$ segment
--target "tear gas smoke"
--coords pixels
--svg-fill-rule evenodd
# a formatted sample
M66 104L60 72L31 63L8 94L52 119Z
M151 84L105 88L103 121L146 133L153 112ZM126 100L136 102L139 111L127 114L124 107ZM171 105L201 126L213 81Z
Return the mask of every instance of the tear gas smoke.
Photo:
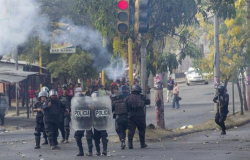
M125 59L124 61L121 57L120 59L114 59L110 65L104 69L105 73L108 77L109 79L116 80L117 78L124 77L123 75L124 75L127 64L126 65Z
M111 55L103 45L102 36L95 30L87 27L74 25L74 22L68 19L62 18L60 22L67 25L58 26L56 30L51 32L47 29L50 24L46 15L40 15L40 7L36 0L0 0L0 55L5 55L10 53L19 45L25 43L30 36L39 36L43 42L50 42L51 36L57 33L57 37L58 45L62 43L67 42L71 45L75 46L79 46L85 51L92 53L93 55L94 66L99 70L101 70L105 68L106 74L109 78L113 79L121 76L124 71L126 66L125 61L119 59L114 61L114 63L120 63L120 65L113 65L111 64L108 68L107 65L109 64ZM58 34L62 32L66 33L68 34Z
M45 17L39 15L39 5L33 0L0 0L0 40L1 38L0 47L0 55L4 55L9 53L15 49L18 45L24 43L27 39L28 38L30 33L32 32L36 32L38 34L44 39L48 38L46 35L46 31L40 27L45 24L46 27L47 22Z

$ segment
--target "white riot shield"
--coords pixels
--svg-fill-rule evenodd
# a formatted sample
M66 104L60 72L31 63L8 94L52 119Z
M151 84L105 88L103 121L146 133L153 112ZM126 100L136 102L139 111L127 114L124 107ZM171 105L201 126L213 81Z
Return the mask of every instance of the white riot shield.
M103 96L99 97L93 98L93 109L94 107L93 116L93 127L97 130L107 130L111 128L112 126L112 108L111 101L110 97L106 96Z
M0 98L0 114L7 114L8 112L9 105L8 104L6 99L4 98Z
M92 98L87 96L85 97L73 97L71 101L71 114L72 126L75 131L88 130L93 126L92 122L93 116L92 118L93 112L92 114L93 110L91 110Z

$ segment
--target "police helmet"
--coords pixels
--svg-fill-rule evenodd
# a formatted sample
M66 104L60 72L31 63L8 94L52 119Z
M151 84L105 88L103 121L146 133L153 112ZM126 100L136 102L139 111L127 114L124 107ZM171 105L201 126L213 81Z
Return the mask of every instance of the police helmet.
M217 87L219 93L222 94L225 92L225 87L221 85L219 87L218 85L218 89Z
M91 95L92 98L95 98L100 97L100 93L98 91L94 91Z
M62 86L63 90L67 90L68 88L68 84L63 84Z
M45 91L40 91L38 95L38 98L44 97L48 98L48 93Z
M78 97L84 97L84 95L85 94L81 93L76 96Z
M111 98L114 100L118 100L122 98L121 95L117 94L112 94Z
M41 91L44 91L48 93L49 92L49 88L45 86L41 88Z
M51 89L49 92L49 97L53 96L53 95L57 96L58 95L56 90L55 89Z
M142 90L140 86L138 85L133 85L131 90L132 92L136 92L141 93L141 89Z

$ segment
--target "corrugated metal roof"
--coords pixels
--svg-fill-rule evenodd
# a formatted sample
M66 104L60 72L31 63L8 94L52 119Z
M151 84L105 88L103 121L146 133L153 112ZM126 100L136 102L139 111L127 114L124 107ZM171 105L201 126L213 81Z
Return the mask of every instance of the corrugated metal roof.
M3 82L10 83L14 83L19 82L27 78L28 76L33 75L39 75L39 72L30 72L15 70L6 70L0 69L0 81Z

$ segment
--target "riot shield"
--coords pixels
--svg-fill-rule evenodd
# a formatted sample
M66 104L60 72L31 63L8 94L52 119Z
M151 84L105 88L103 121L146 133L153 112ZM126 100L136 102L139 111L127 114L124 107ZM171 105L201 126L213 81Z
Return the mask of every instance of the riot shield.
M8 112L9 105L8 104L6 99L4 98L0 98L0 114L7 114Z
M91 129L92 125L92 120L93 110L90 109L92 103L92 99L93 98L85 96L87 97L74 97L71 101L71 114L72 126L75 131L87 130Z
M112 126L112 110L111 101L109 97L107 96L100 96L102 97L93 98L93 109L94 107L93 114L93 127L97 130L107 130L111 128Z

